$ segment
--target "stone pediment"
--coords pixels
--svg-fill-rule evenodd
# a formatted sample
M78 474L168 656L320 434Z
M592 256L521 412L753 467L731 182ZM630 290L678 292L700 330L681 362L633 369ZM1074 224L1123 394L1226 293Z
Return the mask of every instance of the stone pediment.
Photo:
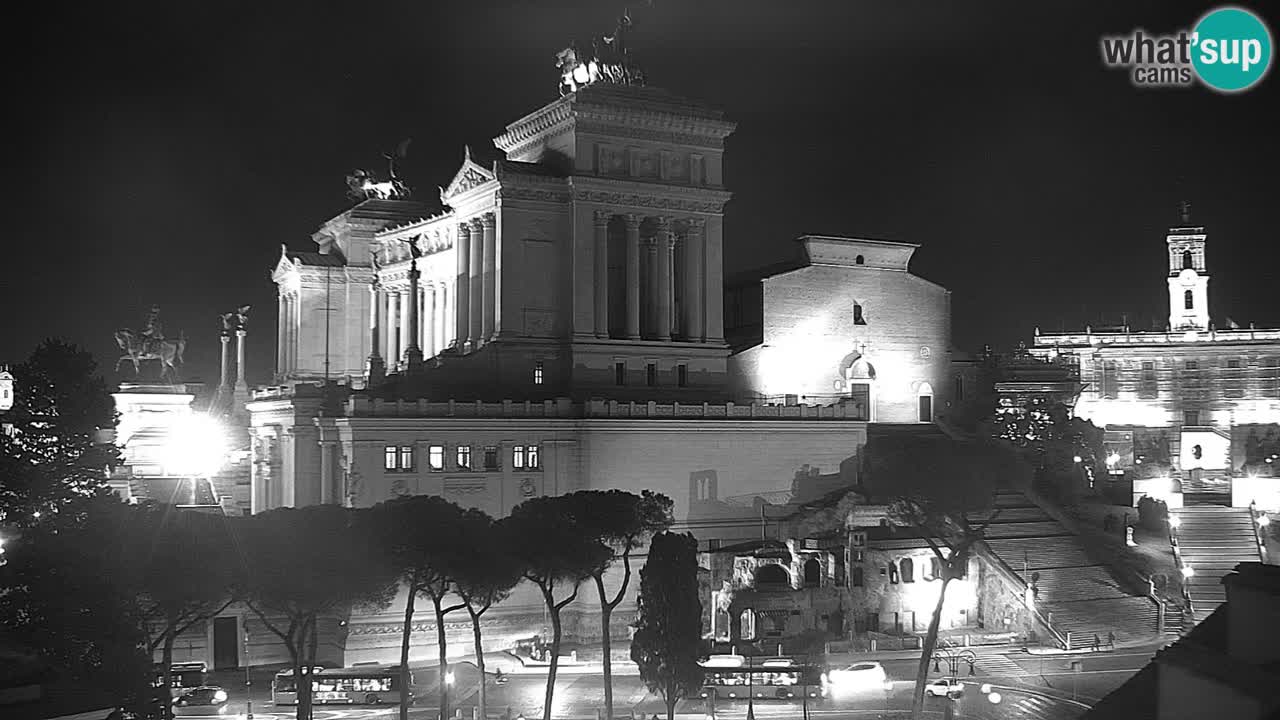
M272 280L278 283L290 276L297 274L297 270L293 261L290 257L286 245L281 244L281 255L272 273Z
M472 159L469 147L467 147L462 165L448 186L441 190L441 201L447 205L452 198L473 189L478 186L494 180L495 176L493 172L477 163Z

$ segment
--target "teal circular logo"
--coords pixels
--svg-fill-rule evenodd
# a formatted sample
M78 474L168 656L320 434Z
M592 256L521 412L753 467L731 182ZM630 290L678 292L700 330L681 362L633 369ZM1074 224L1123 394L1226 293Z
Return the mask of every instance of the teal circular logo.
M1193 30L1192 63L1201 81L1211 88L1223 92L1239 92L1252 87L1266 75L1272 58L1272 39L1266 24L1252 12L1237 7L1226 7L1211 11L1200 20Z

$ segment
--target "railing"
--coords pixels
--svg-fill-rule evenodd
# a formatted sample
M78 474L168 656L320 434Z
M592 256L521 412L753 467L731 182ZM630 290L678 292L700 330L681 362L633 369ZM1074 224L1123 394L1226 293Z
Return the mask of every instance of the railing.
M1187 577L1177 532L1177 525L1172 522L1168 522L1169 534L1170 542L1175 561L1175 565L1179 573L1180 580L1181 594L1186 604L1187 611L1194 615L1194 607L1186 581ZM1174 515L1169 515L1169 518L1174 518Z
M1280 330L1272 329L1251 329L1203 330L1192 330L1161 332L1095 332L1052 334L1044 334L1034 337L1034 346L1038 349L1047 347L1101 344L1163 344L1193 342L1276 340L1280 339Z
M1265 512L1258 512L1256 501L1251 501L1249 506L1251 523L1255 539L1259 552L1259 557L1262 562L1266 563L1267 553L1266 542L1263 536L1263 531L1264 523L1260 522L1261 518L1266 516Z
M346 414L355 417L453 417L522 418L704 419L863 420L852 405L773 405L725 403L692 403L624 402L597 399L577 404L566 397L537 402L504 400L499 402L432 401L421 399L414 401L389 401L356 395L346 400Z

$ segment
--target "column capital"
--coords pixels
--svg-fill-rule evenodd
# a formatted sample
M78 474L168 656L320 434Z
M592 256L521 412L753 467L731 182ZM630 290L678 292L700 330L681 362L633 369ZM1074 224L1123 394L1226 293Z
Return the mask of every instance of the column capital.
M486 212L479 216L480 223L483 228L491 229L496 227L496 213L492 212Z
M672 225L672 218L669 216L655 216L653 219L658 233L670 233Z
M242 328L238 328L235 332L237 338L243 339L247 334L247 330Z
M610 211L602 210L595 210L593 216L595 227L606 227L610 221L613 215Z
M634 231L638 230L641 224L642 218L640 215L633 213L627 213L623 215L626 230L630 231Z
M479 217L475 217L468 221L467 222L472 232L476 234L482 233L484 228L484 221Z
M456 225L459 236L465 236L469 238L471 231L471 221L458 222L457 227Z
M691 217L686 220L689 228L693 230L704 231L706 226L706 219L701 217Z

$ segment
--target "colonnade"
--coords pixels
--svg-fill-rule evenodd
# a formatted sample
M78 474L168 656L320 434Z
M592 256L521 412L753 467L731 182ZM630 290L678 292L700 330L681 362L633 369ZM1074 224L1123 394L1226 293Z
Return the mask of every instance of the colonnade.
M371 285L370 323L373 346L381 357L385 358L388 369L398 368L403 362L411 340L410 303L417 303L416 313L417 327L416 341L425 358L431 358L453 345L455 337L450 319L453 315L456 292L452 281L436 279L419 281L415 298L410 285L388 289L377 284Z
M707 286L706 220L702 218L647 217L632 213L620 214L602 210L594 213L595 244L594 251L594 334L601 338L613 337L667 341L675 337L696 342L706 340ZM609 284L609 227L618 216L622 219L624 263L621 322L610 317L611 291Z
M301 326L301 302L297 292L285 291L279 294L278 312L277 366L279 374L283 375L297 369L299 360L299 330Z

